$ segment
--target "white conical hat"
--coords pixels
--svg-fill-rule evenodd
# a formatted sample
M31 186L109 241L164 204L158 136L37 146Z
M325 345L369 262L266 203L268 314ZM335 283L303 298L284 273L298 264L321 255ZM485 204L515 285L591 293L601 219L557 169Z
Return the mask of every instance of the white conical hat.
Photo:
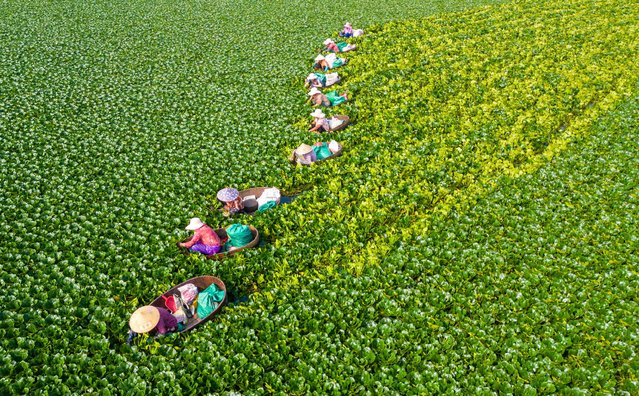
M316 62L318 62L326 59L325 58L324 56L320 54L321 55L318 55L315 59Z
M325 116L325 114L319 109L317 109L310 113L311 116L318 118L324 118Z
M329 38L324 41L324 45L329 45L327 44L333 43L333 40Z
M193 231L198 229L202 227L205 224L198 218L196 217L191 219L189 225L187 225L184 229Z
M313 96L317 94L320 94L321 92L320 90L315 87L314 87L309 91L308 96Z
M307 78L307 80L314 80L318 78L316 74L314 73L310 73Z

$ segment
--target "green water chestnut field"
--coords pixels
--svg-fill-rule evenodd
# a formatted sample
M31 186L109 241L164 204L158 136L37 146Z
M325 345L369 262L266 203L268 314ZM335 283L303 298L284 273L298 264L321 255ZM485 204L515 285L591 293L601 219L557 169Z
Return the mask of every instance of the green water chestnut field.
M639 142L639 6L619 0L505 1L261 1L59 1L25 0L0 3L0 394L482 394L544 395L639 394L639 232ZM205 273L219 277L227 285L229 303L217 317L189 333L126 342L130 314L176 284ZM346 20L367 31L338 72L343 79L336 89L349 92L349 101L326 113L350 115L353 125L327 138L309 133L310 111L303 82L325 38L334 37ZM174 244L188 235L184 228L195 215L217 228L240 222L258 227L264 243L220 262L181 254ZM226 218L217 210L215 194L223 186L246 187L275 185L286 195L299 194L294 201L253 217ZM286 158L297 145L335 138L345 147L342 157L306 167L292 166Z

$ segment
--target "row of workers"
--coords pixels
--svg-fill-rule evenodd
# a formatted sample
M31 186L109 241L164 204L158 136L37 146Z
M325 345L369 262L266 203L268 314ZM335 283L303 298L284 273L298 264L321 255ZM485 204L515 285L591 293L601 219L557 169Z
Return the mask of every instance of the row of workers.
M348 101L348 93L341 93L336 90L324 93L319 89L329 87L340 82L340 76L337 72L327 74L312 72L306 77L304 86L311 89L308 93L310 103L314 106L334 107ZM290 160L305 165L330 157L341 152L341 146L333 139L329 142L316 142L311 146L303 143L292 152ZM336 42L329 38L324 41L324 51L331 52L327 55L318 55L314 61L313 68L326 72L333 69L348 64L348 59L336 56L336 54L355 50L358 46L344 42ZM317 109L310 114L313 118L309 132L330 132L342 129L349 122L349 118L344 116L335 116L328 118L321 110ZM348 21L338 35L345 38L362 36L364 32L360 29L354 30Z
M207 317L208 313L201 312L203 295L210 291L212 300L221 303L224 292L218 289L210 290L214 285L199 293L194 285L189 284L182 287L191 286L190 290L180 290L180 296L174 294L172 305L168 303L171 297L165 299L165 303L170 310L154 306L144 306L134 312L129 320L130 331L128 343L136 335L142 333L154 333L159 335L181 330L187 322L187 316L191 317L196 312L190 312L192 303L199 300L197 315L201 318ZM193 232L193 236L188 240L177 245L190 251L208 255L217 254L223 251L233 251L251 242L253 236L248 226L235 223L226 229L226 238L222 239L215 230L198 218L194 216L185 229ZM332 85L340 81L338 73L323 74L319 73L311 73L306 80L305 85L310 88L309 99L313 105L329 107L336 106L349 100L347 94L334 91L324 94L318 89ZM302 164L307 164L330 157L341 150L339 143L333 140L329 142L317 142L312 146L303 143L294 151L292 159ZM344 58L338 58L335 54L354 50L357 46L342 42L335 42L331 38L323 41L328 55L317 55L313 67L326 72L346 64L348 60ZM246 210L247 200L235 188L225 188L217 192L217 197L223 204L225 213L235 214ZM317 109L310 115L315 117L310 130L314 132L331 131L340 126L344 121L335 117L328 119L321 110ZM279 202L279 189L266 189L256 200L255 206L260 209L272 207L274 202ZM364 30L354 30L350 23L346 23L338 35L345 38L362 36ZM182 311L180 305L185 305ZM181 316L176 314L182 312Z

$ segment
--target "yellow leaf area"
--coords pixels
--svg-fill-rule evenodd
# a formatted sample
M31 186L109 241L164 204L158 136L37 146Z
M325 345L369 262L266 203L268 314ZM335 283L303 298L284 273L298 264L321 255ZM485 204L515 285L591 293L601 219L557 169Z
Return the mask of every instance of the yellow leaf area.
M395 249L427 231L433 214L462 210L484 193L501 177L517 177L534 171L564 149L575 137L588 135L593 122L631 93L639 75L639 8L620 0L574 1L527 1L410 21L399 21L368 29L366 36L358 40L358 51L350 56L350 63L340 71L344 82L340 90L348 90L354 100L334 113L348 113L354 120L354 125L336 138L344 143L345 155L330 165L332 176L325 182L331 192L330 201L336 204L322 226L343 230L351 244L328 249L323 258L330 263L338 257L357 274L364 266L379 264L390 248ZM313 210L321 211L326 202L318 202Z

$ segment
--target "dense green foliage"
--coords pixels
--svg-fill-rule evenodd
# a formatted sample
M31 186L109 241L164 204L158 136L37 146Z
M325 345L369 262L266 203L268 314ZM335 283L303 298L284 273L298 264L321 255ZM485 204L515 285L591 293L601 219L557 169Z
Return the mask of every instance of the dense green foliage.
M369 27L372 23L458 10L481 2L394 1L384 2L233 2L47 3L37 1L5 4L0 17L0 97L0 227L0 262L3 309L0 319L0 393L43 390L188 392L193 390L296 393L484 391L503 391L523 394L594 391L637 391L636 341L638 312L632 293L637 287L636 188L637 97L594 127L593 123L637 87L637 10L619 1L549 3L530 1ZM301 126L309 122L301 83L320 43L346 20L368 29L349 65L339 70L354 99L339 109L354 117L356 124L336 136L346 147L342 158L305 168L288 166L285 158L292 147L312 139ZM215 191L226 184L241 187L269 184L304 193L294 202L248 220L262 232L266 245L218 263L180 255L175 246L189 217L197 214L216 226L230 223L210 207ZM206 272L224 279L233 297L249 300L231 304L215 321L191 333L125 346L128 314L177 282ZM579 142L560 154L575 137Z
M517 179L504 177L468 211L433 215L430 229L386 256L380 266L366 267L360 277L334 275L329 279L307 281L289 290L274 290L255 317L248 311L228 319L245 322L235 349L246 348L248 361L267 367L283 367L280 375L266 374L263 388L320 392L368 390L374 392L408 394L418 392L428 394L459 391L463 394L489 394L493 392L524 394L639 393L637 347L639 304L635 296L639 281L639 239L635 230L639 224L638 164L636 136L639 125L639 94L594 126L589 137L580 139L560 156L533 173Z
M407 222L415 229L429 226L429 210L445 212L452 207L461 207L501 175L517 176L529 172L560 151L572 137L587 133L592 122L632 90L639 74L637 61L639 25L633 22L639 17L638 8L615 1L588 2L566 0L560 4L543 2L523 2L495 9L487 8L412 22L397 22L388 24L366 37L359 55L352 60L344 75L345 85L357 99L351 110L357 125L348 132L356 137L356 147L351 146L349 154L357 157L346 170L353 174L338 177L350 194L361 194L362 205L352 210L374 218L366 224L379 237L367 242L369 254L359 255L353 264L358 269L385 252L386 235L408 234ZM378 202L394 202L396 206L379 218ZM374 169L371 180L361 180L361 173L351 172L356 168ZM361 218L353 218L353 229L362 226ZM607 18L591 18L605 14Z

